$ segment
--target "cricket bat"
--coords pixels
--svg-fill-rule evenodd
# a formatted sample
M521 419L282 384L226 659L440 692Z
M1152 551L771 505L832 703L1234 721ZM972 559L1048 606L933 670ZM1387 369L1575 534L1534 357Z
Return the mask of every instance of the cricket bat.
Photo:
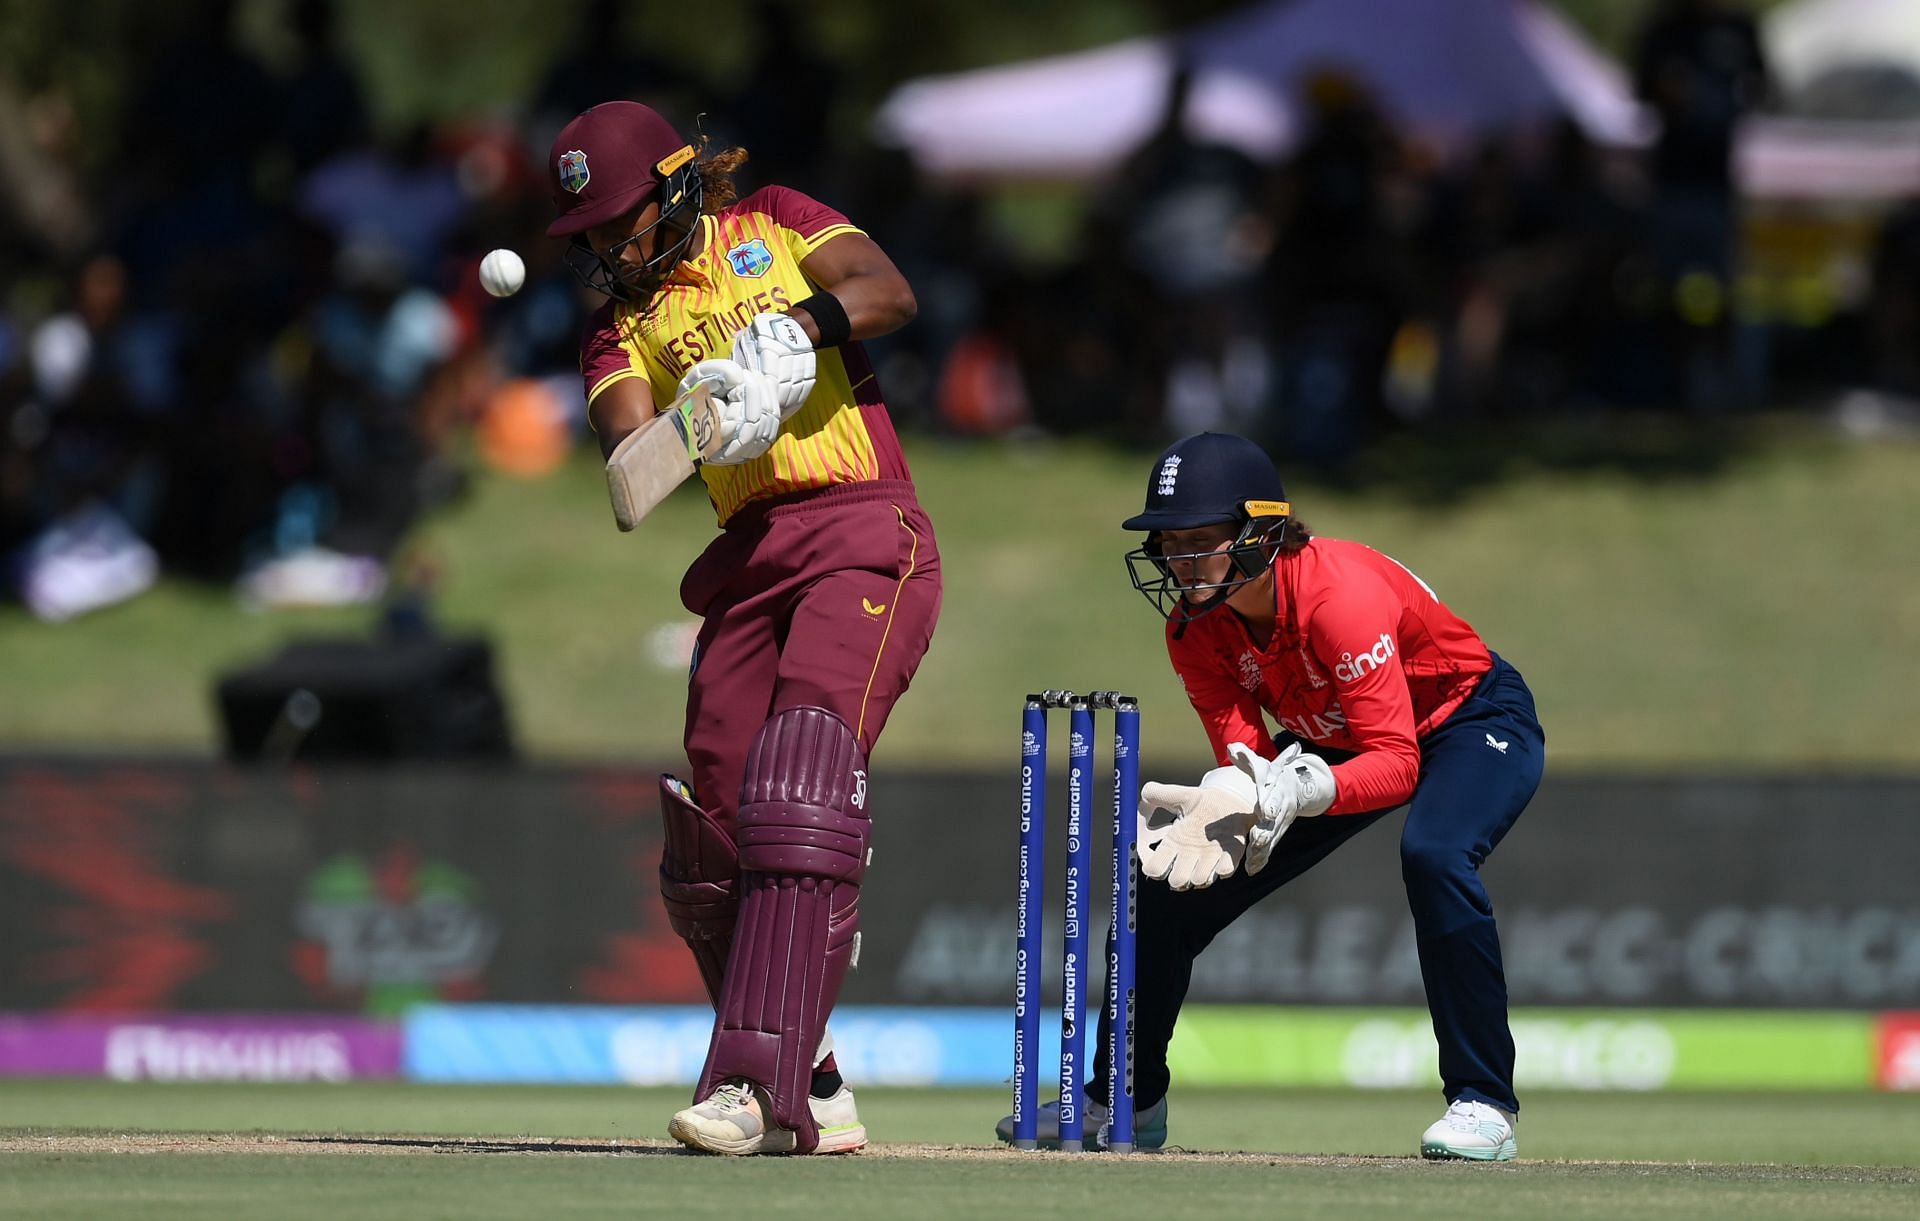
M605 463L609 492L619 530L630 531L721 447L719 407L712 397L713 380L700 381L622 440Z

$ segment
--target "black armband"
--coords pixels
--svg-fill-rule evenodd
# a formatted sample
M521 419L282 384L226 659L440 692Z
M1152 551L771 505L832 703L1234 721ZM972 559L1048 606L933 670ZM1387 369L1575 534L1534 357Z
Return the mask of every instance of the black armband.
M790 307L807 311L814 321L819 334L816 350L840 346L852 338L850 321L840 301L829 292L822 290Z

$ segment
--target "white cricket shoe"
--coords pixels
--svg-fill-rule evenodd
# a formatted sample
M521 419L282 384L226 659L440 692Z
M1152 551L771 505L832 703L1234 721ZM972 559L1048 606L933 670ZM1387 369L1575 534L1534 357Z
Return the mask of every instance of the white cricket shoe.
M722 1083L707 1099L677 1113L669 1123L669 1134L690 1148L726 1155L782 1154L792 1152L796 1143L792 1131L767 1125L761 1091L743 1078ZM832 1097L809 1099L820 1137L815 1154L847 1153L863 1148L867 1143L866 1129L859 1119L852 1091L843 1084Z
M1499 1109L1479 1101L1457 1100L1451 1104L1443 1117L1422 1134L1421 1157L1434 1160L1453 1159L1500 1161L1512 1160L1516 1155L1516 1142L1513 1117Z

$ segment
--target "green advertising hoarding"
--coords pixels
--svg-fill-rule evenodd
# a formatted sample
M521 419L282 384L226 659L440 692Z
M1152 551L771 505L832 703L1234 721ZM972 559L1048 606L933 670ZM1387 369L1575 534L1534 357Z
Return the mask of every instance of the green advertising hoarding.
M1514 1011L1511 1021L1516 1043L1516 1084L1521 1088L1636 1090L1707 1088L1870 1089L1876 1081L1876 1021L1874 1015L1853 1012L1538 1009ZM1194 1085L1345 1086L1392 1088L1439 1087L1435 1042L1424 1010L1190 1006L1184 1010L1168 1056L1175 1079Z

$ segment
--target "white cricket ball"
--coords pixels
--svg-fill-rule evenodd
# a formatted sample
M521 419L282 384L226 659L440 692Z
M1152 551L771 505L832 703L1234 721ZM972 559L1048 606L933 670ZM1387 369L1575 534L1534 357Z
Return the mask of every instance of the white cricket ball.
M514 295L522 286L525 279L525 267L522 258L510 249L494 249L484 257L479 267L479 278L484 289L493 296L502 298Z

